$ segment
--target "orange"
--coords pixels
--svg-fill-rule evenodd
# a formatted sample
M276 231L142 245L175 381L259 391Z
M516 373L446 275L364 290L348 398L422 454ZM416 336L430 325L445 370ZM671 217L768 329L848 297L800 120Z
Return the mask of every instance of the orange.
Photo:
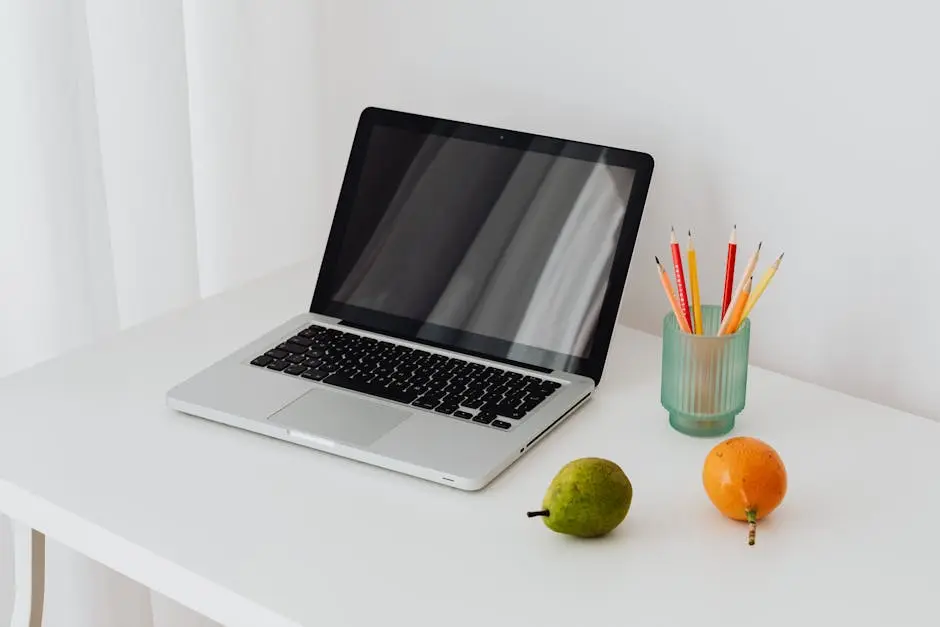
M748 544L754 545L757 521L771 514L782 502L787 490L787 474L781 458L771 446L760 440L748 437L733 437L718 444L711 450L706 458L703 470L703 481L706 493L713 504L722 514L734 520L747 521L749 525Z

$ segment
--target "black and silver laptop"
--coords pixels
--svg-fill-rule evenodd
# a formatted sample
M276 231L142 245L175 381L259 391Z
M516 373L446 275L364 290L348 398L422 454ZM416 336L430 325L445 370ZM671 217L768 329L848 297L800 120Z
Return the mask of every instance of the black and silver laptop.
M586 401L600 382L653 169L653 158L643 153L370 107L361 114L310 309L175 387L168 394L168 405L179 411L465 490L481 489Z

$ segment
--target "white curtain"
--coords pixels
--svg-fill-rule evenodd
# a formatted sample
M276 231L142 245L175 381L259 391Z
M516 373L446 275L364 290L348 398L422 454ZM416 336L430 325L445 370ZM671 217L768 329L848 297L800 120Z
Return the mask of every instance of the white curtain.
M7 374L293 262L320 254L330 213L313 208L316 186L316 12L313 0L270 2L187 0L0 0L0 343L0 375ZM52 542L49 551L46 627L186 626L212 624ZM8 522L0 520L0 625L9 617L11 564Z

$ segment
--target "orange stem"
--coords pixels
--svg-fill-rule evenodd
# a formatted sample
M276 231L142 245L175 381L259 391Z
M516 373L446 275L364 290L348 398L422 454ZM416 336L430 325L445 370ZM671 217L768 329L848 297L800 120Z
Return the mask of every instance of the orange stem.
M755 545L756 537L757 523L756 510L746 510L747 521L749 525L748 540L748 545L751 546Z

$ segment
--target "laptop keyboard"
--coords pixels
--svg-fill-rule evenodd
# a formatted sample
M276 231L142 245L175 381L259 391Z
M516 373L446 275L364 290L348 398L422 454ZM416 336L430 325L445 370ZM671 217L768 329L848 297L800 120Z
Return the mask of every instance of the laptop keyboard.
M504 430L510 429L514 423L534 410L561 385L557 382L396 344L313 324L288 340L251 361L253 365L432 411Z

